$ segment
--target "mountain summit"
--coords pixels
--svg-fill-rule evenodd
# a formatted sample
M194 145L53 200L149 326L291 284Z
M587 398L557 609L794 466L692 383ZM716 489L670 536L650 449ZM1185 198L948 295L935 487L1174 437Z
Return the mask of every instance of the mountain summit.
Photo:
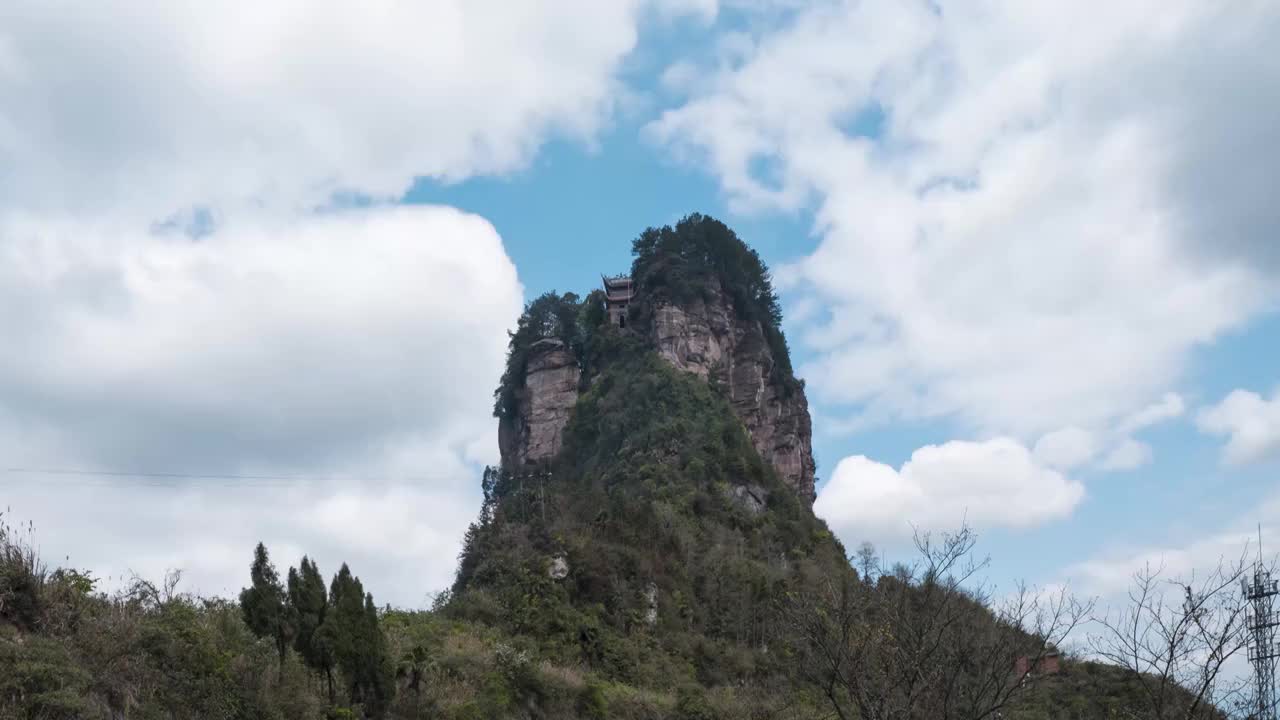
M778 608L804 576L837 577L848 568L843 549L811 509L815 491L810 421L803 383L793 375L778 304L765 263L720 221L693 214L672 227L646 229L635 241L630 276L605 276L603 286L587 295L547 293L529 303L510 339L508 364L494 398L500 424L501 467L486 471L482 515L470 529L450 603L455 615L497 625L516 636L536 637L543 652L552 647L557 662L582 663L603 676L649 688L689 683L709 687L752 679L753 687L767 692L770 678L784 678Z
M512 338L508 368L499 392L500 444L503 468L509 472L554 459L561 449L563 432L580 395L588 390L602 368L588 366L586 355L591 337L609 332L632 337L642 351L650 351L673 367L711 384L729 403L761 457L772 465L779 478L810 506L815 498L815 464L812 453L810 416L802 382L795 378L781 324L781 312L764 263L727 227L716 219L694 214L672 227L646 230L634 243L635 260L629 276L603 276L603 287L580 302L576 295L545 295L531 303Z

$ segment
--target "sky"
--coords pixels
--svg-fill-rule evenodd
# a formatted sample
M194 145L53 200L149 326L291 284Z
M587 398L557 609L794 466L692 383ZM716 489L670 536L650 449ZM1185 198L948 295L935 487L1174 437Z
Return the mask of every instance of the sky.
M346 560L381 602L420 608L451 581L463 532L478 512L480 469L498 456L490 402L521 305L546 290L586 292L629 265L632 238L697 211L723 219L770 264L784 305L786 334L812 406L819 479L817 510L850 549L869 540L891 560L909 557L911 532L974 526L997 586L1019 579L1102 598L1122 592L1132 571L1149 562L1186 575L1257 542L1280 550L1280 203L1280 54L1280 5L1264 0L970 1L618 0L245 3L11 0L0 6L0 428L0 504L5 522L25 525L49 560L91 570L107 584L181 568L189 590L230 595L246 583L254 542L265 541L281 568L309 553L327 573Z

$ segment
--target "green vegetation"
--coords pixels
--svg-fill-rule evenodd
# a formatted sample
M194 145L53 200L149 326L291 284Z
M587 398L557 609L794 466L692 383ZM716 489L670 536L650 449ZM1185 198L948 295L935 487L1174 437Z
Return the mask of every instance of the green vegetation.
M782 311L768 269L755 250L750 248L725 224L713 218L695 213L684 218L674 226L646 229L633 243L634 260L631 272L638 298L631 311L632 322L647 328L652 320L652 311L657 304L664 302L684 304L709 297L720 290L728 294L739 317L750 322L759 322L775 361L779 379L794 383L788 347L781 327Z
M509 332L508 354L506 367L495 394L494 415L500 418L509 417L515 412L516 394L523 383L529 347L541 339L559 339L582 360L585 349L587 328L596 326L604 317L602 292L596 291L583 301L574 293L559 295L554 292L545 293L527 304L514 332Z
M600 295L546 294L529 303L510 341L507 367L495 396L495 415L508 419L517 406L530 346L545 337L562 340L583 366L583 384L558 456L540 467L484 470L481 514L467 532L455 583L428 612L381 608L345 563L328 582L308 556L281 576L262 543L254 549L239 602L186 595L172 574L158 586L140 578L109 595L86 572L44 568L26 536L0 524L0 719L343 718L713 720L762 719L955 720L1147 717L1135 672L1069 660L1057 677L1021 677L1013 671L1017 657L1041 655L1080 619L1079 607L1031 598L999 609L969 581L981 564L967 563L974 536L966 530L933 544L923 537L919 563L882 570L870 545L860 548L855 572L839 542L760 457L723 394L695 376L675 370L655 354L644 329L658 300L688 302L726 292L741 318L761 325L786 383L792 379L777 299L764 264L723 223L694 214L672 228L648 229L635 241L633 273L641 294L625 331L608 324Z
M774 616L798 565L812 563L838 569L844 553L826 528L779 481L754 450L745 431L725 400L703 381L668 367L639 338L606 325L593 329L587 347L587 358L602 370L580 398L565 434L565 450L543 480L509 479L492 469L487 474L485 507L468 537L448 614L495 625L536 645L540 655L562 663L579 664L610 681L663 687L675 680L706 685L767 682L782 661ZM757 513L735 497L735 488L749 487L767 496L768 509ZM554 558L564 558L570 571L562 581L547 573ZM651 596L657 599L657 618L651 625L646 619Z
M688 304L700 300L714 300L718 292L727 294L738 317L744 321L758 324L774 359L774 380L789 388L800 386L792 371L788 346L782 328L782 310L766 264L730 228L714 218L694 213L680 220L674 227L648 228L633 241L633 263L631 271L637 296L629 312L631 326L639 338L648 336L654 309L660 303ZM594 334L606 324L603 291L596 289L583 298L574 293L546 292L527 304L514 332L510 332L506 367L495 393L494 416L501 418L511 418L516 409L517 394L523 385L529 348L537 341L550 338L562 341L577 356L586 380L600 369L601 357L590 348Z
M1010 720L1106 720L1150 717L1134 710L1146 707L1149 703L1140 686L1126 669L1102 663L1079 660L1065 662L1060 673L1035 679L1029 682L1026 692L1019 696L1005 716ZM1169 706L1174 707L1185 707L1190 704L1190 693L1181 688L1169 688ZM1192 716L1206 720L1225 720L1227 715L1219 710L1209 707Z

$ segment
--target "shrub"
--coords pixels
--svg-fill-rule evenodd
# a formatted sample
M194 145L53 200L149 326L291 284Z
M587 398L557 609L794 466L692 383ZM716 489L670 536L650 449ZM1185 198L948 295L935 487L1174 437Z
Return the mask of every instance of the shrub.
M707 699L705 691L701 687L695 686L686 686L679 689L677 696L675 720L718 720L716 715Z
M608 716L608 701L602 684L593 679L588 681L580 691L577 704L578 714L590 720L605 720Z

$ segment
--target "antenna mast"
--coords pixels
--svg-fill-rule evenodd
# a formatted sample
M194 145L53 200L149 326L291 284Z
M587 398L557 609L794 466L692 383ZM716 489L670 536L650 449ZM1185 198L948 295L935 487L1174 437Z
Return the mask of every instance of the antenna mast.
M1244 596L1251 603L1246 615L1246 628L1248 632L1248 659L1254 668L1256 700L1256 720L1277 720L1276 708L1277 694L1275 671L1280 654L1280 647L1277 643L1277 628L1280 624L1280 619L1275 610L1275 597L1280 594L1280 584L1272 578L1272 573L1263 565L1260 523L1258 530L1259 543L1258 559L1255 565L1251 582L1242 578Z

